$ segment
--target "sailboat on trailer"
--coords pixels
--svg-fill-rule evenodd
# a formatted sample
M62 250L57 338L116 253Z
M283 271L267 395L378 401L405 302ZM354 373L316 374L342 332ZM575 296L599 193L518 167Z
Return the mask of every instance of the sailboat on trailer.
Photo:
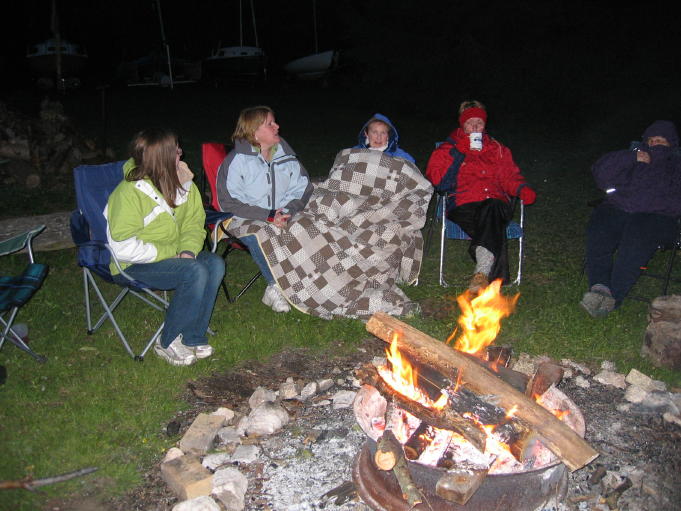
M264 79L266 75L266 56L264 52L258 45L258 38L253 0L250 0L250 8L255 46L244 46L244 40L242 0L239 0L239 46L231 46L219 47L208 57L203 61L203 72L205 77L214 80L220 80L234 78L255 78Z

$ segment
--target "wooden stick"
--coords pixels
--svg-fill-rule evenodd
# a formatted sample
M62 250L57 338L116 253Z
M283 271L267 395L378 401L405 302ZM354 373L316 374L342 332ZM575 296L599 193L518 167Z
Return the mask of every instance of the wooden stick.
M464 418L451 408L446 408L442 410L436 410L428 408L400 394L386 383L372 364L366 364L358 369L356 373L359 380L374 387L387 399L394 401L399 407L431 425L438 428L451 430L457 432L483 453L485 449L486 434L479 426Z
M394 463L392 468L401 490L403 498L408 502L411 508L424 501L423 496L418 488L414 483L409 472L408 466L402 450L402 446L396 438L391 430L386 430L378 442L376 456L380 452L384 453L389 452L394 458Z
M397 334L398 348L431 364L446 374L453 370L462 371L462 379L467 388L478 394L493 394L499 398L499 405L507 411L517 405L515 416L538 432L545 446L564 462L571 471L581 468L597 457L599 453L595 450L568 426L558 419L550 412L504 382L490 371L473 362L466 356L443 343L384 313L374 313L366 325L366 330L389 344Z
M16 480L0 481L0 489L17 489L22 488L33 492L35 488L47 485L62 482L94 472L99 469L96 467L90 467L59 475L35 480L30 478L26 478L22 480Z

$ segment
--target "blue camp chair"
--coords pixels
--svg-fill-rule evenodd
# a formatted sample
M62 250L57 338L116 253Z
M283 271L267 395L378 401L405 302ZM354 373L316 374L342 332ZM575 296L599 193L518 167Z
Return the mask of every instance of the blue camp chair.
M469 240L471 239L459 225L451 221L446 218L447 198L448 192L439 190L434 193L435 202L428 223L428 231L426 237L426 244L425 252L427 253L430 247L433 227L435 223L439 222L441 226L440 240L439 269L439 284L444 287L449 286L444 277L445 243L446 239L457 240ZM514 239L518 241L518 264L516 277L510 284L520 285L522 276L523 254L524 222L524 205L520 200L520 217L518 222L513 221L508 224L506 234L508 239Z
M78 209L73 211L71 217L71 230L74 243L78 250L78 263L83 269L83 281L87 328L88 334L92 334L108 319L111 323L128 354L136 360L142 361L146 353L161 334L163 323L157 329L140 353L136 356L114 316L115 310L126 296L133 295L159 311L164 311L168 306L167 297L159 295L142 282L134 280L122 271L118 262L107 243L107 222L103 213L111 193L123 178L123 166L125 160L101 165L82 165L74 168L74 179ZM121 288L115 299L109 303L105 298L95 278ZM103 310L102 314L93 327L90 294L91 289L95 293ZM128 279L125 285L121 285L112 278L109 265L112 260L118 268L122 276Z
M7 255L27 248L29 263L21 274L17 276L0 276L0 349L3 345L6 339L41 363L46 362L46 357L35 353L18 334L13 327L15 319L19 310L34 294L40 287L47 274L48 268L45 264L35 263L32 246L32 240L46 228L43 224L32 230L15 236L0 243L0 256Z

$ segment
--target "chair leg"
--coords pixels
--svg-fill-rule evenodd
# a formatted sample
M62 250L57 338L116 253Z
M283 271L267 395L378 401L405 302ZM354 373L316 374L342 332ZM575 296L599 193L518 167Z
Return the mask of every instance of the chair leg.
M237 301L258 279L261 275L260 271L257 272L257 273L253 275L247 284L241 289L237 295L230 303L233 303Z
M440 248L439 278L439 282L440 286L444 287L448 287L449 285L444 278L444 266L445 252L446 230L446 219L445 204L443 204L442 211L441 225Z
M4 318L0 317L0 322L4 328L2 333L0 336L0 347L1 349L6 339L8 340L18 348L32 356L38 363L44 363L48 360L46 357L38 354L31 349L20 336L11 328L19 308L15 307L11 310L9 320L5 322Z
M666 271L663 279L662 296L667 295L669 285L674 262L678 248L676 247L672 247Z

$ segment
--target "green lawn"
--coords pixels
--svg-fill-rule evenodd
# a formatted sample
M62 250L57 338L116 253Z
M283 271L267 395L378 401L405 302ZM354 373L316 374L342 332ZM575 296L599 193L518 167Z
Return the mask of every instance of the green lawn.
M287 346L307 346L323 350L338 342L353 350L367 335L361 321L347 319L323 320L294 311L284 315L275 314L259 302L265 285L261 279L236 305L219 296L213 319L215 355L188 368L172 367L151 354L142 364L131 361L108 324L91 337L85 334L81 275L73 249L38 253L38 260L51 266L45 285L19 315L30 327L31 345L50 360L41 366L9 344L0 351L0 363L8 368L8 381L0 387L0 480L50 476L90 466L99 466L99 471L85 478L44 488L44 493L34 494L18 490L0 490L0 509L34 510L52 497L64 497L95 484L104 495L119 495L141 483L141 475L178 439L165 436L164 425L187 404L180 399L187 381L226 370L241 360L263 359ZM630 301L606 319L593 321L577 305L587 283L582 271L584 227L590 212L586 202L595 196L588 166L601 152L624 146L658 115L653 109L641 104L636 111L615 111L609 124L591 125L589 131L558 119L563 135L550 134L551 122L539 125L513 114L489 126L495 135L512 148L516 160L540 195L536 205L528 208L525 268L521 288L505 288L505 293L521 292L516 312L504 322L498 343L512 343L515 350L596 364L611 359L623 373L634 367L671 384L681 385L681 374L654 368L638 354L646 325L646 304ZM451 126L451 118L443 113L386 107L390 98L372 107L342 91L281 89L275 90L197 89L170 91L152 89L129 91L110 90L107 138L121 158L132 132L151 124L170 124L180 132L187 161L194 170L200 169L200 142L208 140L226 140L241 107L265 102L275 109L284 137L292 144L313 176L325 176L338 149L354 144L359 128L375 110L387 114L397 124L405 149L413 154L422 169L435 141L443 139ZM463 242L448 242L447 274L452 288L437 286L437 241L426 256L419 286L404 289L413 300L452 298L462 291L472 267ZM73 208L73 194L68 186L60 192L42 198L39 209L24 190L11 192L12 214L34 214ZM67 112L74 116L81 130L95 135L102 132L96 92L64 97ZM162 317L132 306L119 311L137 349ZM255 272L255 264L244 254L234 254L228 264L228 283L233 290ZM452 331L456 318L440 321L419 317L407 321L435 338L444 338ZM0 259L0 274L21 271L26 256L16 255ZM641 283L640 291L655 295L657 283ZM664 254L658 254L650 266L657 267L664 263Z

